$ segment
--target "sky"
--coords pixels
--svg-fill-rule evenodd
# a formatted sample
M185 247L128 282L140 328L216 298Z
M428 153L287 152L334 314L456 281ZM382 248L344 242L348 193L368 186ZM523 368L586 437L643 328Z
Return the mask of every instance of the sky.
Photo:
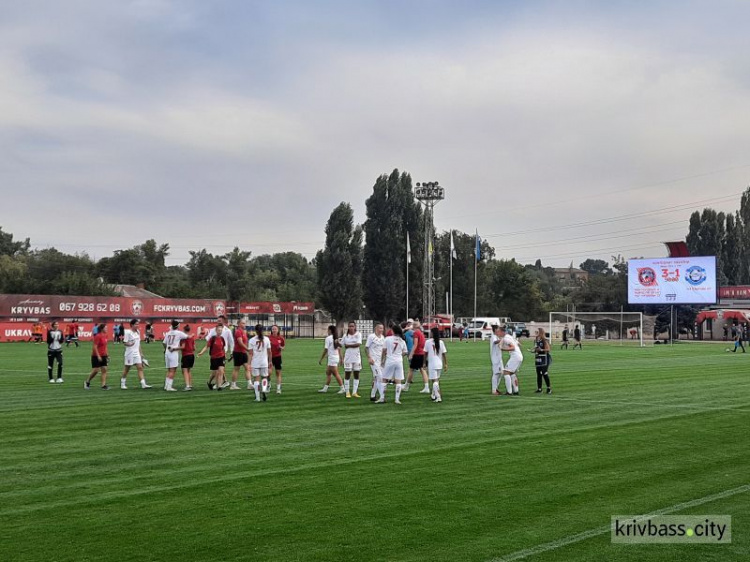
M410 173L414 181L439 181L447 195L435 212L435 229L477 232L495 248L497 257L560 267L592 258L665 256L664 241L684 239L690 212L707 206L733 212L750 180L750 3L737 0L695 1L401 1L103 0L0 1L0 188L3 198L0 226L20 238L30 237L32 246L103 257L151 238L170 245L169 265L185 264L192 249L224 254L236 246L257 254L296 250L311 259L323 244L325 222L340 201L351 202L357 223L365 221L365 202L377 177L396 168Z

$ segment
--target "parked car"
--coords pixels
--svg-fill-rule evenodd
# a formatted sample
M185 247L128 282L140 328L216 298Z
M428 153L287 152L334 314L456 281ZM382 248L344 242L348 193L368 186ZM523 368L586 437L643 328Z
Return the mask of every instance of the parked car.
M508 328L513 330L514 335L516 338L525 337L530 338L530 333L525 323L521 322L513 322L507 325Z
M480 339L484 340L490 338L492 334L492 325L501 325L501 319L498 317L477 317L479 318L474 318L468 323L469 333L469 339Z

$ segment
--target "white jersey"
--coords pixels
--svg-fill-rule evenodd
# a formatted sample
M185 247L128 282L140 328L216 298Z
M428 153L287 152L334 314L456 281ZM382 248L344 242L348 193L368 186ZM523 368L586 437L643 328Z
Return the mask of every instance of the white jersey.
M338 348L334 348L334 339L332 335L326 337L324 346L328 353L328 365L335 365L339 363L340 357Z
M231 329L227 326L225 326L222 332L221 336L225 343L225 347L228 353L232 353L234 349L234 338ZM212 328L207 334L205 338L206 341L210 341L212 337L216 336L216 329Z
M382 357L382 353L384 345L385 339L383 335L379 336L373 333L368 336L365 347L369 357L378 364L380 364Z
M345 364L361 364L361 360L360 347L362 343L362 336L360 332L356 332L355 334L345 334L341 340L342 347L345 347L344 356L344 360ZM355 344L359 347L353 348L347 348L346 345L354 345Z
M403 362L403 357L407 352L406 342L401 338L397 336L389 336L385 338L384 347L386 351L386 364L401 363Z
M163 342L167 347L166 352L169 353L171 348L173 352L178 350L180 346L181 341L187 338L187 334L179 330L171 329L165 334Z
M495 334L492 334L490 341L491 344L490 353L491 362L493 366L502 365L503 363L501 344L502 339Z
M519 361L523 361L523 355L520 346L519 342L511 335L506 333L506 334L502 339L502 347L507 349L510 347L514 348L508 352L510 356L509 360L514 359Z
M125 347L125 356L140 356L140 346L141 338L139 330L134 330L126 329L123 342L125 344L133 344Z
M434 340L431 338L426 341L425 346L427 361L427 366L430 371L443 369L443 359L442 361L443 354L447 353L446 347L444 342L440 339L439 346L436 345Z
M261 339L255 336L249 340L248 347L252 352L251 368L255 369L268 368L269 365L268 360L268 355L271 348L270 340L266 335Z

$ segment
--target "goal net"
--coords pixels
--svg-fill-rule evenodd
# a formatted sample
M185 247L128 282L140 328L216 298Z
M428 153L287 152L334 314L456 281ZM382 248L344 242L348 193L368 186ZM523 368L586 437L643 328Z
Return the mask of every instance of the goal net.
M643 313L629 312L579 312L551 312L549 316L549 325L548 330L552 342L562 342L564 329L568 329L568 338L573 345L574 330L577 326L580 330L582 340L591 341L610 341L643 346Z

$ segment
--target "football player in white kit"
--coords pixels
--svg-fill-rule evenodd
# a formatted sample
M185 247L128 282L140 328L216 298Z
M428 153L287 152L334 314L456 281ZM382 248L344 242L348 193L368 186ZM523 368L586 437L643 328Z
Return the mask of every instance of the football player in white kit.
M432 381L431 399L436 402L442 402L442 398L439 385L440 377L443 371L448 371L447 352L444 342L440 339L440 331L438 327L432 327L430 331L432 337L425 342L425 348L427 363L429 380Z
M127 389L127 375L131 367L135 366L136 368L141 388L145 389L150 388L145 379L143 366L146 360L141 356L141 338L138 326L140 322L137 318L130 321L130 329L125 330L125 335L123 341L125 347L124 360L124 368L121 380L121 389Z
M376 403L384 403L387 385L387 381L392 379L395 383L395 390L396 394L395 403L401 405L400 398L403 386L404 374L403 358L408 354L406 343L403 338L403 329L397 324L392 327L393 335L385 338L381 361L381 365L383 368L382 376L379 382L380 398Z
M491 393L494 395L501 395L499 388L499 382L503 375L503 370L504 368L502 350L501 346L502 342L502 337L499 333L500 326L496 325L493 325L493 333L490 339L490 355L492 372Z
M501 350L509 352L509 358L503 369L503 372L507 394L516 396L520 394L519 389L517 374L523 362L523 355L520 348L520 345L510 332L509 333L503 325L498 330L498 335L502 337L501 344Z
M357 329L355 321L349 321L347 332L340 341L345 349L344 356L344 364L345 376L344 385L347 398L359 398L358 390L359 384L359 376L362 368L360 348L362 343L362 335ZM353 375L354 380L353 385L353 392L350 394L350 379Z
M385 340L383 335L384 327L382 323L377 323L374 328L374 332L368 336L365 347L368 360L373 376L370 400L375 401L379 387L378 384L382 374L382 368L381 364L383 348Z
M178 329L180 323L176 320L171 321L171 329L165 335L162 343L165 350L165 365L167 370L165 379L164 390L172 392L178 390L173 387L174 378L176 371L180 363L180 359L179 352L182 340L187 339L187 334Z
M271 363L271 343L268 337L264 335L262 325L258 324L254 327L255 335L250 340L248 344L248 352L250 355L250 362L252 374L254 378L253 386L255 394L256 401L266 401L269 387L269 367Z
M329 388L331 377L335 376L336 380L340 386L339 394L344 394L345 392L343 381L338 371L338 367L341 360L339 349L341 345L338 335L338 329L333 325L328 326L328 335L325 340L324 346L324 350L319 361L319 366L327 355L326 380L324 386L317 392L326 393Z

